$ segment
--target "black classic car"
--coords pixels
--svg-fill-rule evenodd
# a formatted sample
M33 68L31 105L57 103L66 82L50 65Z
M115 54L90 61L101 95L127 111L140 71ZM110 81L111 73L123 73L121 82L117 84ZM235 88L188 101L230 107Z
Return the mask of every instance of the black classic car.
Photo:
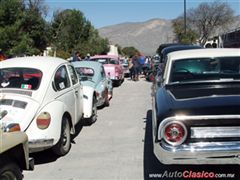
M237 49L199 49L197 50L186 50L169 53L167 57L167 61L164 73L160 85L153 94L153 114L152 116L154 153L162 164L240 164L240 51Z

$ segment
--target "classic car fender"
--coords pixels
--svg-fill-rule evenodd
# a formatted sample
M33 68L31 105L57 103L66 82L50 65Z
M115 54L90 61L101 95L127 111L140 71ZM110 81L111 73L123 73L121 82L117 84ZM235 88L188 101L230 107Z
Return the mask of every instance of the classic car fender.
M94 89L92 87L88 86L83 86L83 117L86 118L90 118L92 115L92 106L94 93Z
M38 149L42 148L45 149L54 146L59 140L61 132L62 120L62 119L65 114L68 115L70 122L71 128L74 128L72 120L72 117L75 117L69 112L71 112L63 102L59 101L53 101L46 105L39 111L30 125L27 129L26 132L29 138L29 145L30 149ZM47 129L41 129L37 127L36 119L42 112L47 112L49 113L51 117L51 121Z
M13 159L15 159L15 163L23 170L33 170L34 168L34 160L31 158L29 158L28 139L26 133L22 132L3 132L4 131L0 130L0 138L1 136L0 143L0 161L4 161L7 164L10 156L10 160Z
M4 152L16 146L17 145L22 143L23 144L27 144L27 142L28 138L26 134L22 132L2 132L2 130L0 130L1 139L0 148L0 153Z
M152 99L152 108L153 106L152 113L152 124L153 142L155 142L156 141L157 135L158 130L160 122L167 116L171 113L171 108L169 107L173 107L172 103L169 99L168 96L169 96L163 88L158 88L158 90L154 93L153 93L154 95Z

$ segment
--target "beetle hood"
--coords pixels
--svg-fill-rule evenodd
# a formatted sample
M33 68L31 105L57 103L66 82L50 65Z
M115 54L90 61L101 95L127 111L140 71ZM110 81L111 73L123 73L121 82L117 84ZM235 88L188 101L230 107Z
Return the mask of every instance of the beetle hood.
M0 110L2 111L6 110L7 112L7 114L0 122L6 125L13 123L18 123L20 126L22 131L25 131L30 124L34 118L39 108L39 103L38 103L34 100L31 98L21 96L13 95L7 95L9 94L4 95L2 94L0 98Z

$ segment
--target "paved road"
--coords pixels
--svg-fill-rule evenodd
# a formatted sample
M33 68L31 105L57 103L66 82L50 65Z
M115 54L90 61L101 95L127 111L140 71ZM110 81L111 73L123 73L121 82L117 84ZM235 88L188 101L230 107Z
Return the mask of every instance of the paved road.
M125 79L124 83L119 87L114 89L114 97L110 102L110 106L99 110L97 122L91 126L85 126L81 129L79 127L79 134L75 138L70 151L66 156L58 158L54 157L50 152L39 153L34 155L36 161L35 170L31 172L24 172L24 179L54 179L75 180L80 179L84 180L93 179L107 180L105 179L115 180L122 179L139 180L143 179L144 173L144 144L146 120L147 114L150 110L151 106L150 88L151 84L143 80L135 82Z
M151 118L151 103L150 90L151 84L142 79L138 82L134 82L126 80L120 87L114 89L114 97L111 101L109 107L98 110L98 121L91 126L85 126L82 128L78 128L79 134L74 138L70 152L65 157L57 158L49 152L40 153L35 155L36 163L34 172L24 172L25 179L28 180L57 180L87 180L91 179L98 180L133 180L172 179L177 180L184 179L181 175L184 171L201 172L212 172L220 175L235 174L235 178L227 178L233 180L240 180L239 166L233 165L229 166L223 165L197 165L193 166L179 165L163 165L157 160L153 154L152 145ZM164 177L158 178L159 174ZM176 174L180 172L179 177Z

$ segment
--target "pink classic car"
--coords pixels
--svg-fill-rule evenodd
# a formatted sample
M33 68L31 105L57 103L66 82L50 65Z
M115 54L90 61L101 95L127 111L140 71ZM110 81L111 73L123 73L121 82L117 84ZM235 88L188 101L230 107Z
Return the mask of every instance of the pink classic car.
M103 64L106 75L108 77L112 80L113 84L119 86L123 82L124 78L123 68L120 64L118 56L110 55L96 55L90 58L91 61L97 61Z

